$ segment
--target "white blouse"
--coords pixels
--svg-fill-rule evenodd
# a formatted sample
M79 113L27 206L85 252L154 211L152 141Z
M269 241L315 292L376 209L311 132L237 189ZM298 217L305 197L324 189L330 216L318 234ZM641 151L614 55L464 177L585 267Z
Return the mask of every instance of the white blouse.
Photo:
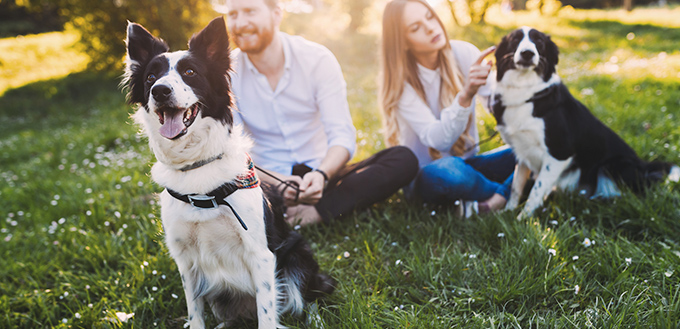
M459 93L451 105L443 109L440 108L439 100L441 81L441 74L439 69L431 70L418 64L418 74L425 93L427 103L420 98L414 88L410 84L405 83L404 90L398 105L397 117L400 133L399 142L413 151L419 160L420 168L433 161L428 152L429 147L439 150L443 156L449 155L450 149L464 131L471 112L473 123L470 130L470 134L477 144L479 139L475 113L476 102L474 97L470 106L466 108L462 107L458 101ZM450 43L461 72L466 80L471 65L477 60L481 53L475 46L465 41L451 40ZM490 87L496 79L490 74L486 84L479 89L477 94L482 98L482 102L486 109L491 91ZM469 158L478 152L480 147L476 146L464 154L462 158ZM467 145L468 149L474 145Z

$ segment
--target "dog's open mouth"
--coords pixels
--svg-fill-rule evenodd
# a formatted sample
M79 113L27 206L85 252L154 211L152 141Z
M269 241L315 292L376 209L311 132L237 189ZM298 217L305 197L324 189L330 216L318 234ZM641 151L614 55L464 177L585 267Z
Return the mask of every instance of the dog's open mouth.
M187 108L178 108L162 107L156 110L156 114L158 115L161 126L159 130L160 134L164 137L173 140L178 138L186 134L188 129L193 123L196 118L199 111L199 104L197 103Z

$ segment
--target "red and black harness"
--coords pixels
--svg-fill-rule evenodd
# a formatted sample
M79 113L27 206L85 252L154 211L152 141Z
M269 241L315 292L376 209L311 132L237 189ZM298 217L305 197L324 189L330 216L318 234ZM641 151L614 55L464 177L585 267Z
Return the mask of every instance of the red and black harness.
M260 181L255 173L254 164L250 156L247 156L247 162L248 164L246 173L237 176L234 180L227 182L208 193L204 194L182 194L166 187L166 189L170 195L179 200L192 205L193 207L205 209L213 209L217 208L221 205L225 205L229 207L236 217L243 228L248 231L247 226L232 206L226 200L227 197L239 189L250 189L260 186ZM180 169L183 171L194 169L216 160L221 159L222 155L213 158L211 161L203 161L198 165L193 165Z

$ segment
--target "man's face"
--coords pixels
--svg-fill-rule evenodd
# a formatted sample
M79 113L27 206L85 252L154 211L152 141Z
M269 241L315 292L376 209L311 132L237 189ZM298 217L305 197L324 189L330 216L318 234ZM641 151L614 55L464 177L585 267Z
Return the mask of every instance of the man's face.
M281 20L282 14L280 8L270 9L264 2L264 0L227 0L228 14L227 24L233 40L240 49L246 53L251 54L258 54L270 44Z

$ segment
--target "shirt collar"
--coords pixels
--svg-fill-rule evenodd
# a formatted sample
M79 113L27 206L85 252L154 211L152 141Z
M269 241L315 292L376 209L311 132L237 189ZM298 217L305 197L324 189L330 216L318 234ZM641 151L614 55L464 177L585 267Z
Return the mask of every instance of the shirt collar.
M284 70L289 70L291 65L291 51L289 41L286 33L278 31L275 37L280 38L282 44L284 55ZM242 52L244 56L245 67L253 73L260 73L249 58L248 53Z
M418 63L415 64L417 64L418 72L420 78L429 84L431 84L441 77L440 71L439 67L434 70L425 67Z

